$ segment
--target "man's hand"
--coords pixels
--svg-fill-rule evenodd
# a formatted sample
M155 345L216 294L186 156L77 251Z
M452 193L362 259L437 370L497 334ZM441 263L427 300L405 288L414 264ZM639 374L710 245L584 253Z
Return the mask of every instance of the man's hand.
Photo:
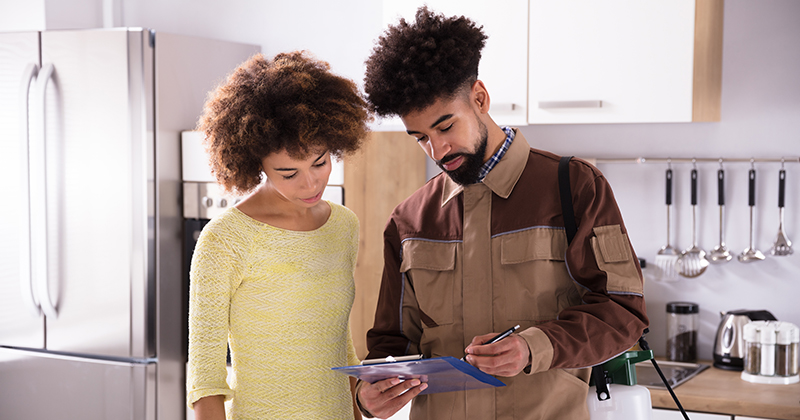
M505 377L511 377L516 375L521 372L524 368L530 364L531 360L530 350L525 340L517 334L513 334L495 343L486 345L482 345L482 343L488 341L497 334L494 333L474 337L470 344L465 350L467 362L484 372L493 375Z
M387 418L393 415L406 405L410 401L428 386L426 383L422 383L419 379L414 379L403 381L397 378L390 378L373 384L365 383L361 387L358 394L358 400L363 408L376 417L383 419Z

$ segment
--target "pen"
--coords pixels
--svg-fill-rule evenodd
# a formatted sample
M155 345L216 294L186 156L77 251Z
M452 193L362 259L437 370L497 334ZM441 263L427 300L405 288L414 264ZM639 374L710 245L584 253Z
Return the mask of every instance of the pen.
M517 325L514 325L516 326L510 328L502 333L492 338L488 341L482 344L483 345L492 344L497 342L507 337L517 330L521 326Z
M512 327L505 331L492 338L486 342L485 342L480 345L486 345L495 343L507 337L520 328L520 325L514 325L516 326ZM466 356L461 358L462 361L466 361Z

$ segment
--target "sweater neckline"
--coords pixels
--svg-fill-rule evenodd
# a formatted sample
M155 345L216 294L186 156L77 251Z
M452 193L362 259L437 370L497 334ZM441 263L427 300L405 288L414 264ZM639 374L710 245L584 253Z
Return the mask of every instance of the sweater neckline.
M234 212L247 221L252 224L259 227L282 232L296 234L311 234L319 232L328 226L334 218L334 213L338 213L338 209L330 201L324 200L329 206L331 210L325 222L317 228L312 230L295 230L278 227L255 219L235 207L231 207L230 211Z

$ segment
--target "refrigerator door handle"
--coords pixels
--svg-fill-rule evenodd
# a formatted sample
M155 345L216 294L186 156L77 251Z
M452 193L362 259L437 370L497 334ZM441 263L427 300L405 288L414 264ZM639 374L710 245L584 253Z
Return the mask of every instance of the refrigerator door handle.
M43 64L36 81L36 101L35 106L38 113L39 122L36 135L32 136L32 140L29 144L29 188L30 206L31 258L33 262L31 266L32 278L35 283L41 309L46 316L56 318L58 314L56 307L52 302L49 287L47 205L47 182L46 123L46 98L47 84L51 80L54 69L53 64Z
M41 310L34 290L31 273L31 222L30 215L29 150L30 128L29 108L30 102L30 89L39 69L38 65L34 63L29 63L24 70L21 83L20 100L20 132L21 136L20 140L21 160L20 158L22 195L21 200L22 206L20 226L20 289L23 301L35 316L41 316Z

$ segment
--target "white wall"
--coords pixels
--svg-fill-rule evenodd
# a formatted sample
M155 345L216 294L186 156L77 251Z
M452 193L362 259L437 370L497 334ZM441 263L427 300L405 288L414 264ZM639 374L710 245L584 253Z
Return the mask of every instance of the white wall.
M533 146L563 154L600 158L631 157L779 158L783 156L800 156L800 35L800 2L793 0L726 0L724 18L722 115L719 123L527 126L521 129ZM755 247L768 255L765 261L744 264L734 260L721 266L712 265L699 277L666 284L648 280L645 287L651 330L648 340L659 355L664 353L665 303L674 300L689 300L700 304L701 318L699 356L704 359L712 359L713 341L721 311L740 309L768 309L779 319L800 325L800 309L797 302L800 291L800 163L786 164L787 177L785 228L798 249L791 257L772 257L768 252L778 230L777 185L779 164L757 164ZM637 254L652 263L657 252L666 240L666 216L664 200L664 175L667 164L597 164L612 184ZM749 245L749 209L747 199L747 173L750 163L725 163L727 181L725 237L728 247L738 255ZM716 181L717 163L699 164L698 242L707 252L717 244L719 236L719 216ZM691 245L692 216L689 195L689 173L692 164L672 164L676 179L672 243L683 249Z
M727 0L725 4L723 67L722 122L715 123L666 124L560 125L522 127L522 131L534 147L585 157L678 157L769 158L800 155L800 32L800 2L793 0ZM346 2L233 0L226 2L179 0L104 0L105 7L121 7L121 25L147 27L155 30L259 44L266 55L294 49L307 49L331 63L334 70L361 83L364 62L381 30L382 9L379 0L350 0ZM769 309L780 319L800 324L800 310L794 302L800 294L800 248L794 255L748 264L732 261L723 266L711 266L703 276L667 284L649 280L645 286L652 331L648 339L658 354L664 354L664 305L672 300L690 300L701 304L700 358L710 359L720 310L746 309ZM666 225L663 198L664 164L599 164L613 186L637 254L651 262L665 240ZM725 165L728 184L726 242L738 255L748 244L747 164L733 163ZM777 231L777 164L757 164L758 179L755 233L755 247L767 253ZM707 250L717 244L719 227L715 177L718 164L700 164L699 245ZM676 193L672 243L687 248L691 241L691 211L688 198L688 164L675 164ZM800 163L787 164L786 230L800 247ZM19 1L3 0L3 6Z
M139 26L164 31L261 45L264 56L272 56L280 52L302 49L307 50L331 64L333 71L348 77L361 84L364 72L364 63L372 48L372 41L380 34L382 14L381 2L373 0L326 1L304 0L278 1L247 0L213 1L180 0L137 0L123 2L122 26Z

